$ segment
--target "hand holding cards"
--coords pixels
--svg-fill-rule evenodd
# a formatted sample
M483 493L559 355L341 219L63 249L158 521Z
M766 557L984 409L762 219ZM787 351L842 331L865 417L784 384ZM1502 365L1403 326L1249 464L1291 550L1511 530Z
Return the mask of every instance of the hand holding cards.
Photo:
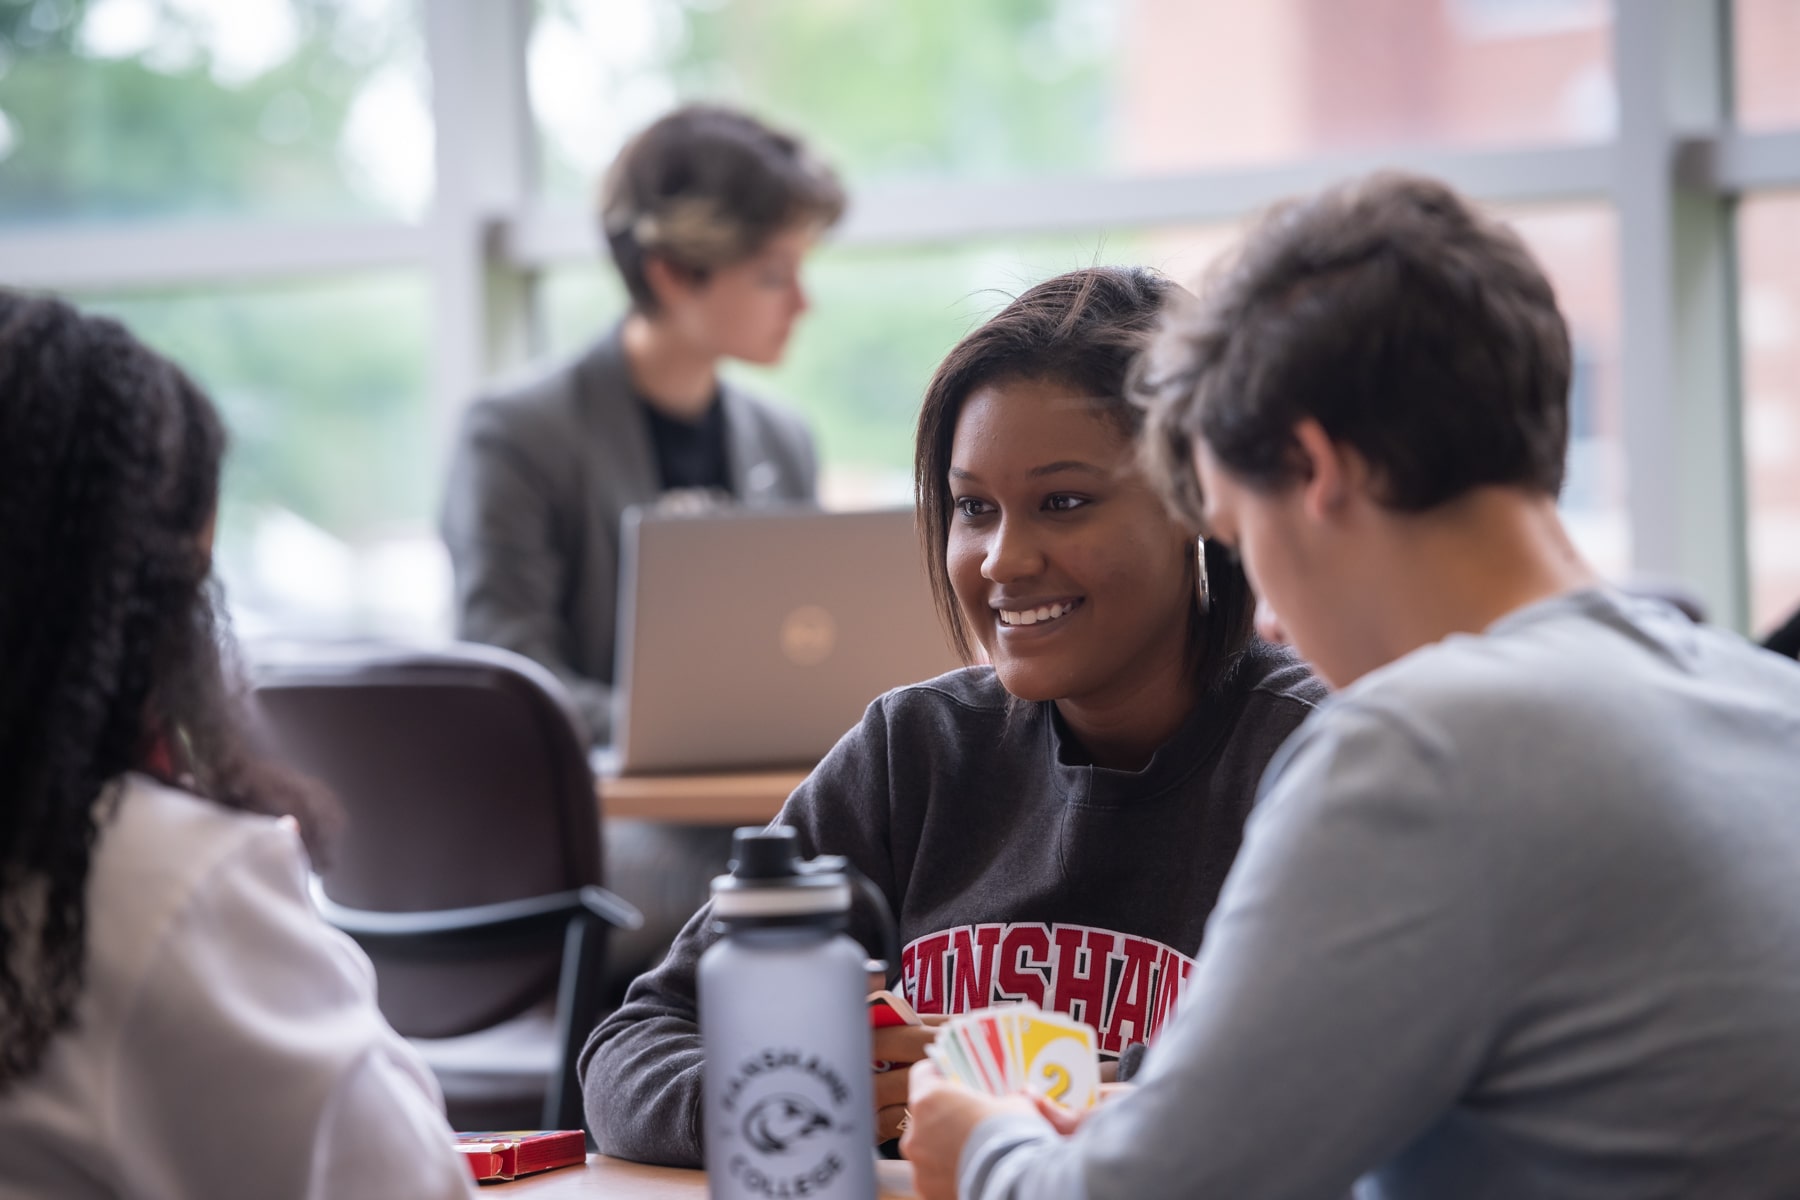
M1029 1003L984 1009L952 1018L926 1053L946 1077L955 1079L979 1091L998 1096L1025 1093L1043 1096L1069 1108L1090 1109L1098 1099L1100 1080L1096 1038L1093 1029L1060 1013L1045 1013Z

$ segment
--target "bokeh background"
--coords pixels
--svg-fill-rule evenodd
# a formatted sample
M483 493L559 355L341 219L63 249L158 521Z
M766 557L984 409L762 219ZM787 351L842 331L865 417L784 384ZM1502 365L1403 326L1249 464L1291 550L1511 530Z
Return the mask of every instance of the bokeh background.
M726 99L801 132L842 168L854 194L852 216L807 268L813 310L780 368L739 374L807 414L820 438L829 504L906 502L912 425L925 379L950 344L1016 292L1046 274L1095 262L1146 262L1190 283L1268 199L1386 161L1446 174L1515 224L1551 273L1575 332L1574 437L1564 510L1583 547L1607 573L1672 579L1705 595L1721 622L1757 631L1800 602L1800 0L575 0L0 0L0 281L55 288L115 315L188 367L221 402L235 434L219 553L241 632L439 635L448 629L448 566L433 532L445 451L459 410L485 381L582 348L619 313L623 293L598 253L589 212L595 178L628 133L684 98Z

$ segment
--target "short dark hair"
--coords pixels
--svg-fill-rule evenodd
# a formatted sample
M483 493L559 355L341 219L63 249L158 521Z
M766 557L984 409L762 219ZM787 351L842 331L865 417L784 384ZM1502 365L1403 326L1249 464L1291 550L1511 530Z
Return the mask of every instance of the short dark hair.
M1095 267L1055 276L1028 289L950 351L927 386L918 423L915 447L915 482L925 563L939 613L964 661L974 660L971 633L958 606L945 561L953 507L948 481L954 433L963 403L976 390L994 384L1024 380L1052 382L1080 390L1129 439L1141 433L1144 415L1126 398L1126 377L1169 298L1182 290L1161 275L1143 268ZM1230 553L1208 542L1205 548L1209 603L1203 613L1196 598L1190 621L1190 645L1197 683L1203 695L1225 680L1251 637L1255 603L1246 579ZM1198 569L1190 566L1196 590Z
M652 254L697 280L756 254L774 236L796 226L829 227L841 217L847 199L835 173L793 136L779 131L742 112L718 106L692 104L665 115L628 141L605 175L600 196L601 228L635 308L654 313L658 304L645 275L645 260Z
M1435 179L1381 172L1276 206L1263 217L1236 253L1211 275L1198 303L1173 307L1135 375L1133 395L1150 413L1146 446L1153 470L1180 509L1194 515L1199 501L1192 469L1192 440L1202 436L1220 463L1255 487L1282 488L1301 478L1294 427L1311 417L1336 441L1352 446L1375 471L1380 502L1400 511L1426 511L1481 485L1511 485L1555 496L1562 487L1567 436L1571 353L1568 331L1547 279L1518 236Z

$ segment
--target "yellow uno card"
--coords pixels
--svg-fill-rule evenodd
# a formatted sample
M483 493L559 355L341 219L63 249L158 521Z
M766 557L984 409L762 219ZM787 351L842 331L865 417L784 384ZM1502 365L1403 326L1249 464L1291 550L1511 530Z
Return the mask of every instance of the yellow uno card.
M1091 1107L1097 1102L1100 1084L1096 1035L1090 1027L1062 1014L1031 1009L1010 1014L1015 1023L1022 1089L1076 1109Z

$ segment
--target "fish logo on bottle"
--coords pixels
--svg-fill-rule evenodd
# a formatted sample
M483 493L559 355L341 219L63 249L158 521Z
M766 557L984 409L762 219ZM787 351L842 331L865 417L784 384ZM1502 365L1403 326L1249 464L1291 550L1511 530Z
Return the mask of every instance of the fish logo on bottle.
M732 1075L721 1098L721 1107L739 1144L727 1154L727 1169L734 1181L748 1192L775 1200L826 1195L844 1170L855 1147L844 1143L856 1140L859 1126L842 1111L851 1101L851 1091L836 1068L818 1056L794 1049L768 1049L743 1061Z

